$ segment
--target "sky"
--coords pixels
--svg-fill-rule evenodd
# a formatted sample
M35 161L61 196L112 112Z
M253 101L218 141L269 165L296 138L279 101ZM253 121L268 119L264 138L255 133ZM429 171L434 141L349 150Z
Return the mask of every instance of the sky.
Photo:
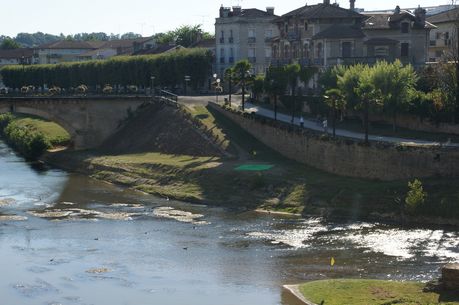
M317 0L201 0L129 0L78 0L74 1L64 0L17 0L13 2L9 0L0 0L0 4L3 8L0 19L0 35L14 36L20 32L27 32L31 33L39 31L54 34L64 33L65 35L83 32L94 32L119 33L134 32L147 36L173 29L181 25L190 24L202 24L205 31L214 32L214 23L221 5L227 6L240 5L244 8L255 8L264 9L268 6L274 6L276 14L281 15L307 4L311 5L323 1ZM381 1L367 0L356 0L356 7L368 10L391 9L398 5L403 7L431 6L445 4L451 4L451 0L385 0ZM337 0L341 7L349 7L349 0Z

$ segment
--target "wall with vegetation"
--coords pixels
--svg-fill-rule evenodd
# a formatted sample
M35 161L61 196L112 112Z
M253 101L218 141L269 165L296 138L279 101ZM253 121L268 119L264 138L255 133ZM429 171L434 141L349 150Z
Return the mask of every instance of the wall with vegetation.
M390 180L406 179L428 177L459 177L459 149L432 147L399 146L390 144L378 143L372 143L368 146L356 141L340 139L332 139L327 136L314 133L304 130L294 129L282 124L276 125L266 119L247 116L212 104L212 107L236 123L266 145L277 151L286 157L322 170L339 175L369 179Z

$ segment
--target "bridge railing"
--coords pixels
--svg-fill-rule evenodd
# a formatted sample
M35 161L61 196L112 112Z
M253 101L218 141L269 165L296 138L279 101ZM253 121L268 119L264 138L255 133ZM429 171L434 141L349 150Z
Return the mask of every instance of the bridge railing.
M168 102L178 103L178 95L174 94L171 92L165 90L161 90L157 93L160 93L156 96L158 97L165 100L170 101Z

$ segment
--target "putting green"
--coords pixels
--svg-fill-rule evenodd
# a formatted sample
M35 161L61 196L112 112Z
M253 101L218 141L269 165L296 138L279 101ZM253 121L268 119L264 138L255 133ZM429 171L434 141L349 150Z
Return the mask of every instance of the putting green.
M242 165L238 167L235 168L236 171L266 171L271 169L275 166L271 165L253 164L249 164L245 165Z

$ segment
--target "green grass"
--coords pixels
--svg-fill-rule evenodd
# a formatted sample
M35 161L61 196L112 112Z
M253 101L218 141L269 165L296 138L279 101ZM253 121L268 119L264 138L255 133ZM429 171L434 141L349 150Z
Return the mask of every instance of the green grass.
M47 139L53 147L64 146L68 145L70 141L70 136L68 132L56 123L45 120L40 118L28 116L16 116L14 122L19 126L28 126L42 133Z
M425 284L413 282L398 282L374 280L326 280L307 283L300 286L300 292L309 300L319 305L323 300L325 305L387 305L391 304L406 305L431 305L435 304L450 305L459 305L459 296L452 294L425 293L423 290Z

